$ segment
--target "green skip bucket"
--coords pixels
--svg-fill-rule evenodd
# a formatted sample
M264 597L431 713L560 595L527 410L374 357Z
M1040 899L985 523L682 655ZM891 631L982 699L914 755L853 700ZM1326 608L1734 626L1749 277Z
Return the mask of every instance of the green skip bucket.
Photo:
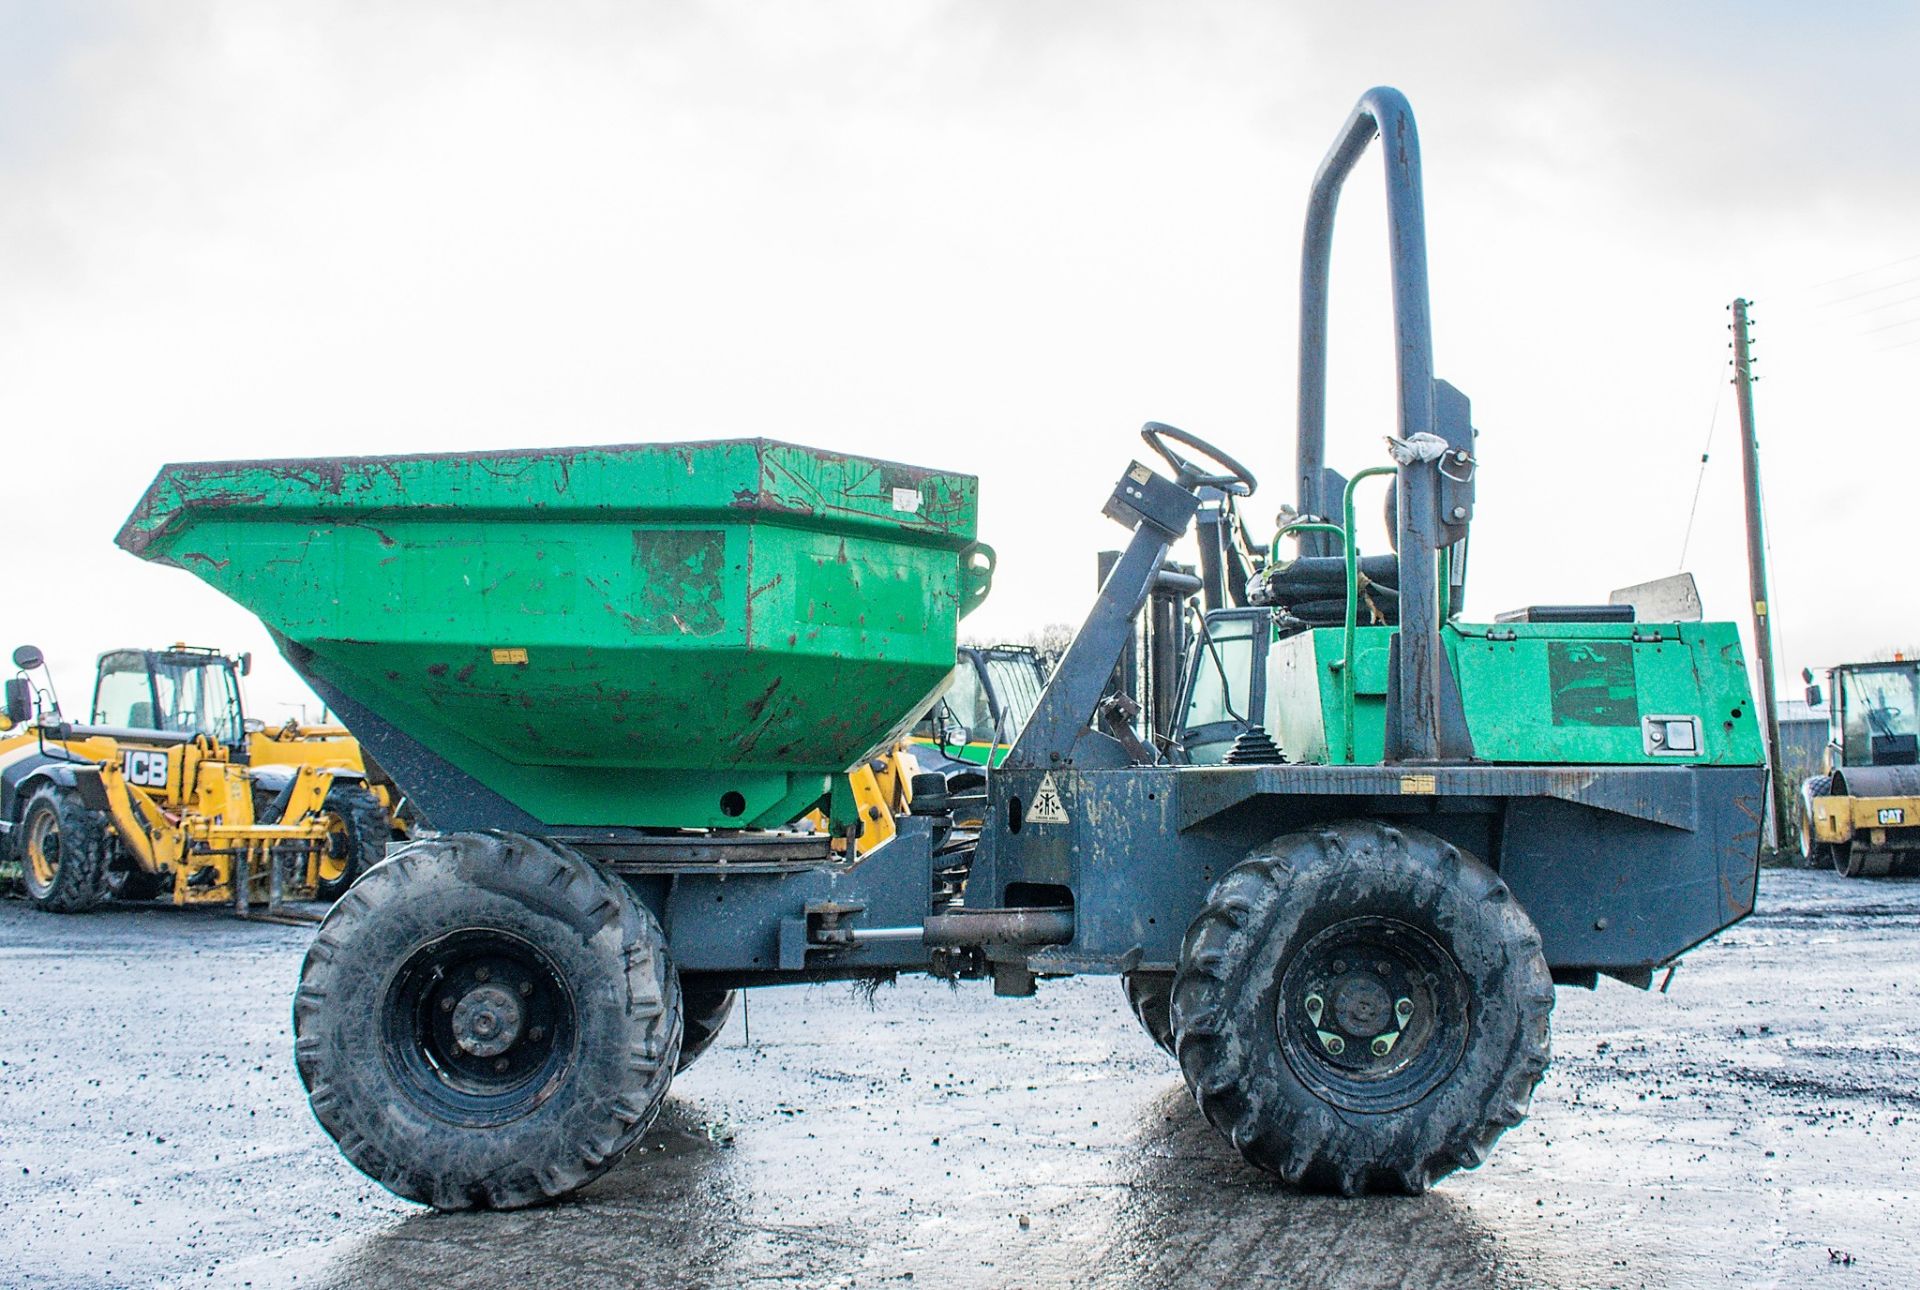
M438 826L780 827L807 811L841 773L893 739L939 690L954 665L958 621L987 595L993 552L976 540L977 479L762 439L440 455L179 464L163 467L116 539L140 558L187 570L261 618L286 656Z

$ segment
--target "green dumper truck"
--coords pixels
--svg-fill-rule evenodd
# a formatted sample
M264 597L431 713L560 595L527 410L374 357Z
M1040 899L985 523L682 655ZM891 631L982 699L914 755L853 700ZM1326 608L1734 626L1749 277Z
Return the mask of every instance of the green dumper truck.
M120 534L129 551L188 570L259 614L288 658L418 805L432 830L368 872L334 907L309 950L295 1004L296 1059L316 1117L352 1162L398 1194L447 1209L525 1206L568 1194L608 1169L647 1130L676 1071L700 1055L741 988L924 972L1024 997L1047 976L1116 975L1145 1028L1177 1061L1201 1112L1250 1161L1294 1186L1351 1194L1417 1191L1484 1156L1521 1117L1546 1064L1554 986L1638 983L1752 909L1765 770L1738 644L1727 625L1638 622L1630 608L1543 607L1493 623L1464 617L1464 569L1479 453L1463 395L1433 378L1417 141L1405 99L1382 88L1357 105L1314 184L1303 265L1298 558L1248 561L1253 541L1202 556L1213 592L1186 648L1185 730L1146 730L1111 682L1145 605L1168 590L1167 555L1208 505L1208 532L1234 534L1254 477L1216 447L1165 425L1144 432L1161 466L1127 462L1103 508L1130 536L1010 748L972 789L926 775L884 845L863 846L864 819L841 774L899 735L952 672L959 619L988 592L994 557L977 539L974 478L760 440L420 457L167 466ZM1323 464L1327 270L1338 189L1374 137L1384 136L1400 380L1392 464L1345 479ZM1350 485L1393 475L1395 552L1359 553ZM822 807L826 830L790 825Z

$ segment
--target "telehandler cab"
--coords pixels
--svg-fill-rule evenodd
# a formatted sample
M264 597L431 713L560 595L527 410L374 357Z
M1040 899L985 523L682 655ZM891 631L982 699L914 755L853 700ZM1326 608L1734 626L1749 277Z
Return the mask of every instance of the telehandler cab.
M50 684L35 688L29 674L45 666L39 650L23 645L13 657L20 674L7 683L7 726L0 730L0 831L26 897L36 907L55 912L82 912L109 898L140 900L163 896L175 904L234 902L243 912L259 897L277 914L281 899L302 895L332 901L381 856L394 836L391 787L372 783L358 744L343 727L288 723L273 729L245 717L239 679L250 670L251 657L180 644L163 650L121 649L99 656L90 718L82 724L64 720Z
M908 744L923 772L942 771L950 777L967 774L975 785L983 783L982 770L999 764L1036 705L1048 678L1047 667L1038 650L1027 645L961 646L951 684L913 728Z
M737 988L918 973L992 981L997 995L1027 996L1042 977L1120 975L1145 1026L1177 1059L1200 1110L1247 1159L1294 1185L1344 1193L1415 1192L1484 1156L1519 1121L1546 1066L1554 984L1638 983L1752 909L1765 772L1738 639L1730 623L1635 622L1630 608L1544 608L1481 623L1460 614L1479 459L1463 395L1432 377L1418 141L1405 99L1377 88L1356 106L1313 185L1302 273L1298 558L1272 561L1248 587L1235 647L1195 645L1242 727L1201 764L1199 738L1140 738L1127 697L1108 690L1128 635L1205 498L1253 493L1249 471L1191 434L1151 424L1145 438L1170 475L1130 462L1104 504L1131 537L1008 754L971 796L925 775L885 845L858 846L859 808L834 777L896 739L951 675L959 620L991 585L972 478L759 440L325 461L166 466L118 538L143 558L189 570L262 616L286 656L445 831L394 852L333 907L309 951L295 1004L296 1060L316 1117L352 1162L395 1193L445 1209L527 1206L567 1194L606 1171L637 1139ZM1384 140L1399 382L1392 460L1343 480L1324 465L1327 281L1335 198L1375 135ZM1363 556L1355 548L1354 485L1385 473L1394 477L1397 552ZM819 804L832 824L819 836L785 826Z

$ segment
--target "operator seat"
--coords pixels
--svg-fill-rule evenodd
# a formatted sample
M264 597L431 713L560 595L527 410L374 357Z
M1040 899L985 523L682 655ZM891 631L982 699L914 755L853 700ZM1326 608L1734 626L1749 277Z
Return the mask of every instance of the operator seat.
M1248 599L1251 604L1276 609L1275 626L1280 635L1289 635L1313 627L1344 626L1347 600L1345 559L1339 556L1306 556L1268 566L1249 582ZM1399 559L1395 553L1361 557L1357 565L1357 625L1396 625L1399 621Z

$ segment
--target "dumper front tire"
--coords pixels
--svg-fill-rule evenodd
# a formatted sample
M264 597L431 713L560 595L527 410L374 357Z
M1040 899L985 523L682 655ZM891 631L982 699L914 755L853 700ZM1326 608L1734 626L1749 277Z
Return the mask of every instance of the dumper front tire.
M1419 1193L1456 1168L1480 1165L1501 1133L1521 1121L1548 1060L1552 983L1537 930L1494 871L1438 837L1373 821L1351 821L1278 838L1223 877L1186 935L1171 1006L1178 1058L1202 1113L1248 1161L1297 1188L1342 1194Z
M21 814L16 835L17 856L21 865L21 884L28 901L37 909L59 913L77 913L93 909L106 899L107 828L100 814L87 808L74 790L44 784L33 792Z
M652 1123L671 1080L683 1036L680 990L662 930L628 887L567 848L519 834L466 833L418 841L367 872L328 913L307 953L294 1009L296 1061L316 1118L352 1163L397 1195L445 1210L521 1208L564 1197L610 1169Z

